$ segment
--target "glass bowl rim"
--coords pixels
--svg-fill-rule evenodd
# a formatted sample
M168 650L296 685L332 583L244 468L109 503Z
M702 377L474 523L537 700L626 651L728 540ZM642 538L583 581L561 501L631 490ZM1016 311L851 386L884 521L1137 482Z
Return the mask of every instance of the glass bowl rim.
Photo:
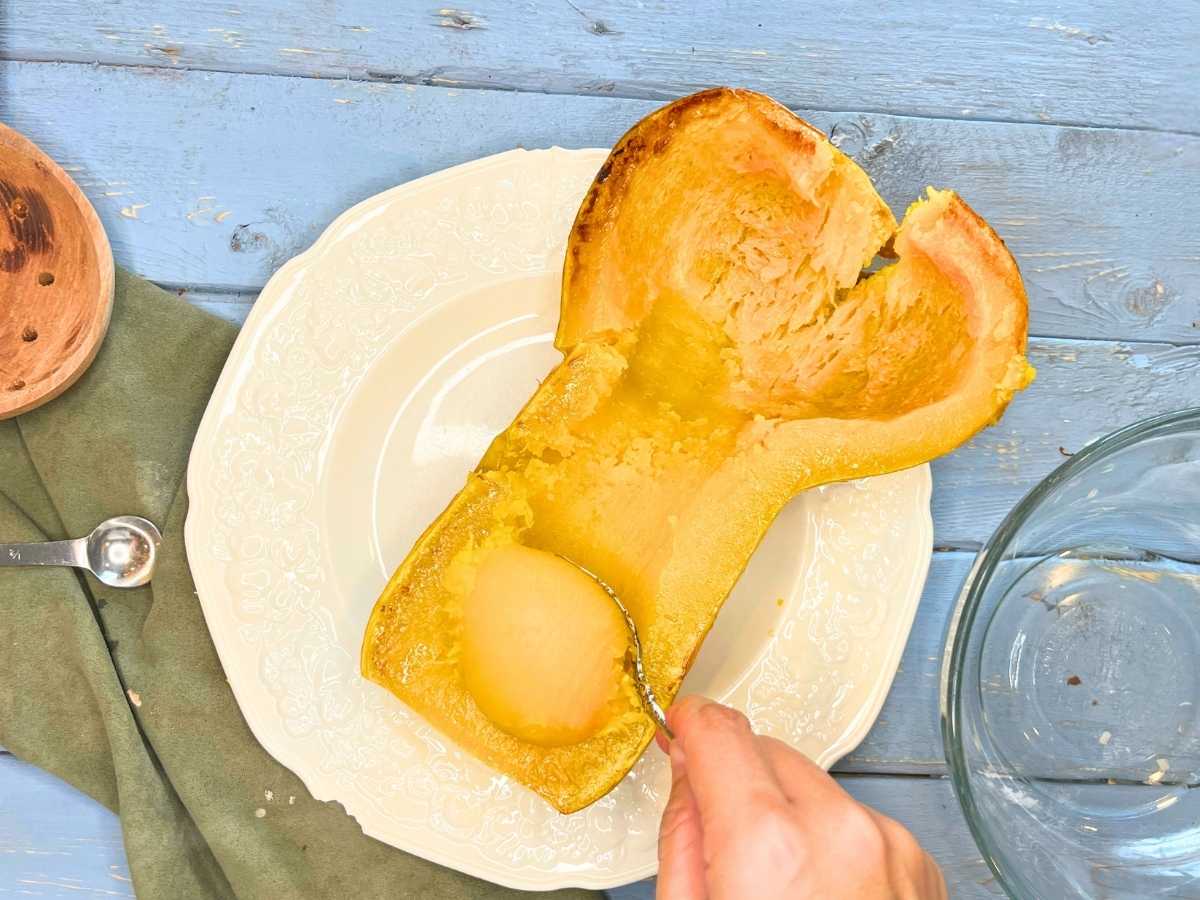
M1029 491L1013 508L979 550L961 589L948 627L941 669L940 712L943 746L954 792L974 841L1000 885L1009 897L1024 900L1015 892L1018 881L997 858L972 795L965 757L962 751L962 696L968 637L974 625L982 597L982 586L987 584L1013 538L1026 521L1039 509L1048 495L1066 480L1115 453L1154 436L1200 427L1200 407L1191 407L1143 419L1116 430L1089 444L1066 460Z

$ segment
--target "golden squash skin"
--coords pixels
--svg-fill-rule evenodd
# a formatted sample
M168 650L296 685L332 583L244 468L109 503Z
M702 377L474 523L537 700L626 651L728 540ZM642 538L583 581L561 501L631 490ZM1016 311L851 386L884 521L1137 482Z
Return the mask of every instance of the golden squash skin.
M534 790L563 813L579 810L611 790L638 758L655 731L626 683L607 721L578 742L553 747L521 740L491 722L475 701L462 672L463 609L481 558L511 542L566 557L612 585L637 620L648 675L661 702L671 701L723 602L776 514L795 494L819 484L900 470L947 453L997 417L1033 374L1024 357L1028 306L1016 264L998 237L955 193L930 189L898 225L862 170L816 130L762 94L721 88L684 98L647 116L617 143L581 205L568 242L556 345L565 356L486 454L459 494L418 540L379 598L363 637L362 670L479 758ZM883 248L897 259L868 278L861 274Z

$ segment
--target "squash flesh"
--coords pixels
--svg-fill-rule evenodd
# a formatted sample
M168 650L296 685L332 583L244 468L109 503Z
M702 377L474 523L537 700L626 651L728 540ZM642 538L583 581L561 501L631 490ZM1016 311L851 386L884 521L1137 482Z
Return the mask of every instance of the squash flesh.
M568 246L558 344L565 356L507 430L496 439L466 486L414 547L377 603L364 641L363 670L476 755L534 789L564 813L588 805L628 772L654 733L629 691L592 735L552 748L516 737L482 711L464 682L460 659L464 589L452 572L470 567L483 549L514 543L559 554L595 572L616 590L637 621L648 675L661 701L670 702L722 603L775 515L797 492L818 484L905 468L949 450L994 419L1030 375L1024 360L1025 300L1014 265L993 234L954 194L931 191L899 228L863 173L815 131L759 95L721 90L687 98L648 117L619 143L583 204ZM889 238L899 254L898 262L861 281L859 275Z

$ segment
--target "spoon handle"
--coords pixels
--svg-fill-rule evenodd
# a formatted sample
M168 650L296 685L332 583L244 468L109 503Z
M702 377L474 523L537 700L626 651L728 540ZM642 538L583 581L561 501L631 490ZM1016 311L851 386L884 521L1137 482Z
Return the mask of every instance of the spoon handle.
M84 568L88 567L86 547L86 539L27 543L0 543L0 567L29 566L64 566Z

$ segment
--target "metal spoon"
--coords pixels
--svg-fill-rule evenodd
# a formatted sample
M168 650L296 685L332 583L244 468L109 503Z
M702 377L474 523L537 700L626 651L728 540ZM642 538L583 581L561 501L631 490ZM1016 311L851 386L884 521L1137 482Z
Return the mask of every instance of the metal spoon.
M656 724L669 740L674 740L674 735L667 723L665 713L658 701L645 673L641 645L635 621L612 587L594 573L572 561L568 560L596 581L607 594L622 614L629 633L633 676L644 708Z
M73 540L29 543L0 543L0 567L19 566L57 566L81 568L91 572L105 585L118 588L131 588L147 584L153 575L162 538L159 529L147 519L135 516L118 516L103 521L86 537Z

